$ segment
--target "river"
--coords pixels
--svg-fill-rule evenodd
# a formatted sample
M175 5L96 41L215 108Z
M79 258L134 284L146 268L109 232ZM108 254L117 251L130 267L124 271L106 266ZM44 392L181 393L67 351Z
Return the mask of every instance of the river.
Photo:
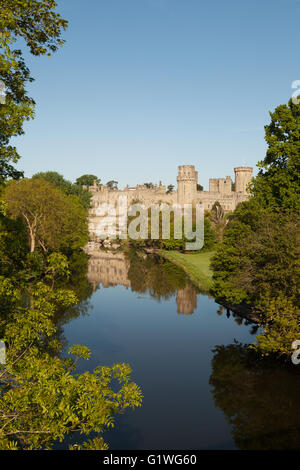
M79 361L79 372L90 370L101 364L110 365L116 362L128 362L133 370L132 378L141 387L144 397L142 407L117 416L115 428L106 432L103 437L112 449L214 449L293 448L299 443L300 417L299 394L299 374L272 366L261 365L252 359L243 345L255 341L256 326L220 307L211 296L200 292L189 280L184 272L173 264L159 258L102 252L93 254L89 261L87 277L92 291L88 299L82 302L82 314L68 318L61 327L66 345L81 344L88 345L92 353L90 361Z

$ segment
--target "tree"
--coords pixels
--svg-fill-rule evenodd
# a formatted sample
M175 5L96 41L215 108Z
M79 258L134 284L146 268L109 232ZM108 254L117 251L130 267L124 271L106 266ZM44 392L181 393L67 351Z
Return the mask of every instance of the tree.
M170 184L171 185L168 185L166 193L169 194L173 193L174 189L174 185Z
M4 197L8 211L13 218L21 217L26 225L28 233L30 251L34 252L37 248L41 249L45 252L51 250L55 251L81 248L88 240L88 230L86 221L87 213L76 196L66 196L58 189L50 183L42 179L25 179L18 181L12 181L7 187L4 192Z
M82 176L76 179L76 184L82 186L93 186L95 182L98 186L99 185L101 181L98 177L94 175L86 174L87 175L82 175Z
M239 206L231 217L224 234L224 239L212 261L214 286L213 292L217 298L231 304L239 304L244 302L254 306L271 295L275 298L281 293L297 301L297 286L300 282L299 263L299 243L300 219L294 215L274 213L263 210L254 199Z
M61 37L61 33L67 26L67 21L61 18L59 14L55 12L56 2L52 0L17 0L2 0L0 7L0 80L5 84L5 103L0 105L0 183L9 178L20 178L23 174L12 166L20 157L15 147L9 144L11 138L23 134L23 122L34 118L34 100L27 95L26 84L34 81L19 49L12 49L16 40L23 39L33 55L38 56L46 54L50 55L58 49L64 42Z
M217 233L219 242L222 241L225 228L229 221L228 217L225 213L219 201L216 201L213 205L211 211L209 212L209 216L210 220L213 224Z
M203 191L204 188L203 187L201 184L197 184L197 191Z
M10 279L1 279L0 286L0 312L8 301L10 305L10 314L8 319L0 324L0 337L5 341L7 348L6 366L0 368L0 449L5 450L35 450L50 449L57 440L63 441L66 435L83 433L88 437L92 432L97 437L82 444L74 444L69 449L108 449L107 445L104 441L102 435L107 428L114 426L114 416L128 408L141 407L142 397L141 389L130 379L131 370L129 364L115 364L111 367L99 366L92 372L86 372L82 374L75 374L77 361L81 358L86 360L91 356L88 347L74 344L69 350L70 358L61 357L62 346L56 338L56 328L52 319L59 306L67 308L77 301L73 293L64 289L53 289L41 282L29 286L30 298L29 307L19 300L24 293Z
M54 171L48 171L46 172L39 172L33 175L32 178L35 179L44 179L44 180L49 182L53 185L60 189L63 193L67 194L71 194L72 183L64 178L64 176Z
M74 195L78 196L82 204L85 209L89 209L91 205L91 194L88 190L83 188L79 185L71 182L65 179L62 175L57 172L53 171L49 171L45 172L40 172L35 174L32 178L41 178L51 183L57 187L63 192L68 195Z
M292 98L287 105L281 105L277 107L273 113L270 113L271 121L269 125L265 126L265 137L268 147L264 160L258 163L260 170L258 175L254 182L252 189L252 193L259 201L261 205L273 210L297 211L300 207L300 200L299 196L300 192L300 104L294 104Z
M16 275L18 271L22 269L23 265L22 264L25 258L25 254L27 250L27 238L26 227L22 220L14 220L8 217L6 212L0 212L0 275L8 277Z
M112 180L108 182L107 183L106 185L110 190L117 189L118 182L114 180Z
M144 183L144 187L145 185L147 189L154 189L154 184L151 182L147 182L149 183Z
M268 146L265 159L258 164L260 170L258 176L253 180L251 188L252 198L238 206L230 219L225 231L223 239L212 262L214 284L212 292L220 301L237 305L247 303L255 313L259 313L264 329L264 335L257 338L257 348L262 355L278 353L288 356L292 351L292 337L297 338L299 334L299 319L300 301L299 297L300 271L300 218L299 214L300 202L300 104L294 104L291 99L288 104L279 106L271 114L271 123L265 127L266 139Z
M92 196L91 192L87 189L86 189L81 186L76 184L72 184L70 192L70 195L73 195L78 197L82 205L85 209L87 209L91 208L91 202Z

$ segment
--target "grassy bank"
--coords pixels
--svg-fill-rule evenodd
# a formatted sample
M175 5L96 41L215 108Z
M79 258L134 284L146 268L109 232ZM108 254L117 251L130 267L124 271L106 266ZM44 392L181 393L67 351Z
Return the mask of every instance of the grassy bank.
M160 253L163 257L175 263L183 269L188 275L193 282L202 290L208 291L210 289L212 282L212 272L209 266L211 259L215 252L213 251L207 252L203 252L192 254L187 254L181 253L177 251L171 251L161 250Z

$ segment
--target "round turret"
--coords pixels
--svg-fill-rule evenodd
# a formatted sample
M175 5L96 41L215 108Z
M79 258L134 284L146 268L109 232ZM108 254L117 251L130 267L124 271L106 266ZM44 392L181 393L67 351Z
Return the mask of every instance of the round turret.
M197 190L198 174L195 170L194 165L183 165L178 167L178 174L177 178L178 186L178 203L182 205L187 204L192 204L192 203L196 196Z
M252 180L252 176L253 168L251 167L236 167L238 168L234 168L235 174L235 192L246 194L247 194L247 187L251 181Z

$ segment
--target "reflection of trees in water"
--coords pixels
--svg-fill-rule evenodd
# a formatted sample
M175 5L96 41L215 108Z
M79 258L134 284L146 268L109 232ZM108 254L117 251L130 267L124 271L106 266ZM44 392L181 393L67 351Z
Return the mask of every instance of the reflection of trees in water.
M144 293L148 292L151 296L159 300L163 299L167 299L174 295L178 290L185 289L189 282L186 274L174 264L159 257L151 256L139 256L135 253L129 253L128 258L130 262L130 266L128 272L128 277L130 281L132 290L140 293Z
M89 258L83 251L79 252L75 252L71 257L69 263L69 268L71 272L69 280L57 284L57 287L62 288L71 289L75 294L78 300L78 303L67 310L61 309L56 313L55 322L57 326L57 329L60 333L60 339L62 342L62 326L72 320L81 316L87 315L92 306L89 300L93 293L93 289L87 278Z
M128 275L131 285L132 290L138 292L143 293L147 292L152 297L159 301L162 299L167 300L176 294L177 312L180 314L193 314L197 306L197 294L198 290L192 285L184 271L173 263L160 257L152 256L141 257L133 253L129 254L130 264Z
M88 274L88 279L92 286L94 291L100 287L105 288L112 286L120 285L142 294L146 293L159 301L162 299L166 300L173 296L177 293L177 309L178 313L192 314L197 306L197 296L198 290L192 285L184 271L174 264L158 256L148 255L138 251L131 250L125 254L121 252L99 251L93 252L89 261Z
M250 326L250 328L249 332L251 335L255 335L259 332L258 331L260 328L259 324L255 323L252 322L254 321L241 316L237 313L232 311L228 308L221 305L220 305L216 313L221 317L226 310L226 314L227 318L228 318L232 317L237 325L239 326L243 325L246 326Z
M238 449L300 449L300 402L299 398L300 380L300 369L293 366L281 366L280 364L258 358L254 352L250 352L246 345L237 344L217 346L214 350L214 357L212 361L212 371L210 382L215 403L225 414L232 427L232 434Z

